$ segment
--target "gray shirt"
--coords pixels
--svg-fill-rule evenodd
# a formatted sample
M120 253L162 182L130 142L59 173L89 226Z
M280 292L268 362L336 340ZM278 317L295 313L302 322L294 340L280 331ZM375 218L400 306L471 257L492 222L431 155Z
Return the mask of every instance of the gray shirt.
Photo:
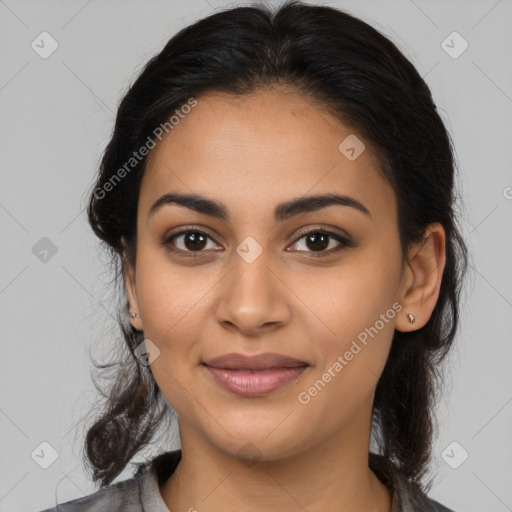
M132 478L110 485L84 497L73 500L40 512L170 512L162 498L159 489L159 485L167 480L176 468L181 458L181 449L161 454L147 462L139 464L137 471ZM392 507L391 512L454 512L418 491L412 491L409 485L400 477L387 475L387 481L391 483L390 489L392 493ZM379 478L385 477L385 475L378 474Z

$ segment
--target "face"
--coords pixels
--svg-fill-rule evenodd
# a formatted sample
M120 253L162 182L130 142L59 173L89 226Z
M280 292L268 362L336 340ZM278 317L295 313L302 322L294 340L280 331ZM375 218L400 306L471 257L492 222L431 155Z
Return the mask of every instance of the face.
M139 197L136 268L125 276L131 309L141 316L131 322L161 351L150 366L161 392L179 415L181 428L190 428L224 452L236 454L250 441L263 459L271 460L297 453L320 442L341 435L370 417L375 386L387 359L399 309L398 299L402 273L395 193L377 171L377 163L367 143L357 158L340 143L354 133L310 100L290 90L274 89L240 97L214 93L197 98L197 104L150 154ZM245 376L224 373L233 388L225 387L203 363L230 353L249 355L274 353L296 359L306 367L266 372L251 395ZM212 208L194 208L163 200L152 211L152 206L165 194L199 195L224 208L224 216ZM329 194L348 197L344 203L304 203L302 208L290 206L290 201Z

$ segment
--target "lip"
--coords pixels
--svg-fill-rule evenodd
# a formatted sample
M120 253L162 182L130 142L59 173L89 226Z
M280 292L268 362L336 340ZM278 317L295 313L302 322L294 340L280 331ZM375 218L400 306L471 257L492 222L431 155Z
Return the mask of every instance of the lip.
M291 357L273 353L265 353L252 356L247 356L243 354L231 353L208 360L202 363L220 386L237 395L247 397L255 397L265 395L278 389L297 379L309 365L303 361Z
M262 370L274 368L288 368L308 365L307 363L291 357L275 353L270 352L254 355L246 355L239 353L230 353L207 360L202 363L208 366L216 368L240 370Z
M259 370L242 369L240 370L211 367L205 364L205 367L210 373L218 384L225 389L237 395L247 397L255 397L265 395L274 391L297 379L300 375L307 367L307 365L290 367L274 367L269 369Z

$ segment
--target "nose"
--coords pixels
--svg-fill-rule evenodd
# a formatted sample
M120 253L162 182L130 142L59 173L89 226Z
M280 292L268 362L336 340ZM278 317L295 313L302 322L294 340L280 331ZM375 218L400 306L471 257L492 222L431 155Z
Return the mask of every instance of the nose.
M284 282L287 281L279 270L279 265L272 263L264 252L256 260L249 263L237 255L232 268L216 288L218 295L215 317L218 322L225 328L229 330L237 330L246 335L253 335L280 327L286 324L291 319L291 310L289 300L291 294Z

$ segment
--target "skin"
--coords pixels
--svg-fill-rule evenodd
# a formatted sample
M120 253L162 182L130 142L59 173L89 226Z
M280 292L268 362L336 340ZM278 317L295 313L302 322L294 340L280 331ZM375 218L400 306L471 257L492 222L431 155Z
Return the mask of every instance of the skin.
M126 265L124 275L130 310L141 314L130 322L161 350L150 368L159 387L178 415L183 458L174 474L159 488L166 505L171 511L251 511L391 511L391 493L368 467L372 405L376 384L386 362L394 332L421 328L428 321L438 298L445 261L445 232L440 224L431 224L425 243L409 247L408 261L402 261L398 233L396 197L392 188L376 171L378 163L368 143L362 154L351 162L337 147L353 131L319 108L318 104L290 89L276 87L240 97L214 93L197 98L198 104L151 152L139 195L136 267ZM232 352L255 354L272 351L305 361L309 366L297 380L260 398L239 397L219 387L200 363L206 359ZM378 320L396 301L403 307L329 383L305 405L298 401L299 392L307 391L350 346L359 334ZM368 207L371 217L351 207L334 205L277 222L272 218L276 204L293 198L322 193L347 194ZM150 216L149 208L161 195L170 192L197 193L225 204L230 218L223 221L176 204L166 205ZM328 247L319 250L298 231L323 227L336 234L348 233L355 245L319 258L313 255L339 247L339 242L330 237ZM209 237L198 253L184 235L173 240L175 248L194 257L179 256L161 242L184 226L206 231ZM245 261L235 250L250 235L264 250L252 263ZM409 324L407 313L415 315L415 324ZM247 460L239 451L250 452Z

